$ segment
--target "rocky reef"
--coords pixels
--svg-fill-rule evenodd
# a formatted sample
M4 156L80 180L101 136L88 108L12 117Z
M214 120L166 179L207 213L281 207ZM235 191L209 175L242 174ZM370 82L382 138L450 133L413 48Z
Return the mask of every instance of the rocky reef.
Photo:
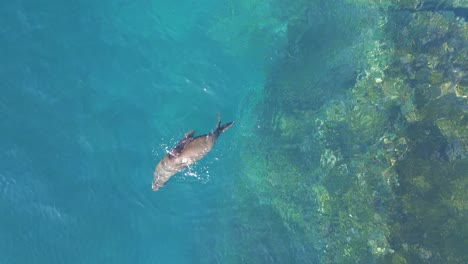
M232 236L224 246L238 253L227 258L236 263L468 263L468 224L468 120L468 26L463 16L468 8L464 1L422 1L416 0L362 1L329 1L320 4L300 1L288 12L284 34L286 38L281 57L270 70L268 80L249 114L256 116L251 123L252 133L242 135L239 141L243 142L238 184L231 190L237 202L256 206L244 207L235 225L229 225Z

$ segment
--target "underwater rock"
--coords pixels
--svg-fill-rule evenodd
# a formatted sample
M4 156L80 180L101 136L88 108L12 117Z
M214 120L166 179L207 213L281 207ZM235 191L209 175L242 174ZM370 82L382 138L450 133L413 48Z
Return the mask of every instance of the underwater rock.
M286 241L291 242L300 237L301 243L309 245L321 263L466 263L466 250L459 246L468 232L463 226L468 208L466 189L468 185L466 178L468 150L467 80L468 28L465 21L441 5L437 12L426 10L433 1L403 0L398 1L376 0L346 0L346 4L367 5L380 10L378 21L368 32L360 32L366 38L357 37L350 54L312 39L319 31L302 12L313 13L306 2L288 26L288 44L284 52L288 54L273 67L259 111L263 128L248 145L252 159L246 157L241 165L245 180L237 188L253 195L278 218L284 228ZM354 82L330 81L343 73L341 60L352 60L359 56L359 63L351 64L354 68ZM443 1L445 7L454 7L459 1ZM330 18L320 18L321 23ZM367 42L358 45L358 40ZM271 148L278 145L278 151ZM267 157L259 158L267 152Z
M468 76L465 76L462 80L454 85L451 83L454 86L455 92L458 97L467 98L468 98ZM450 87L452 87L451 85Z
M392 257L391 264L406 264L408 263L404 256L400 255L402 254L394 253Z
M330 210L330 203L329 205L330 196L327 190L324 186L319 185L315 185L312 189L312 191L314 194L316 200L318 212L323 213L328 213Z

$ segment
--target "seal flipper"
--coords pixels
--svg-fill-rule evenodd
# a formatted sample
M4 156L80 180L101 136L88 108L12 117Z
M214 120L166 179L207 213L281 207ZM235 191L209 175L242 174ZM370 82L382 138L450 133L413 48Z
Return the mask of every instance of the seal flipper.
M212 132L218 136L222 133L224 132L231 127L234 123L234 121L232 121L223 125L221 123L220 114L218 114L217 117L218 122L214 132Z
M182 140L182 141L190 138L193 138L195 131L196 130L189 130L191 131L187 132Z
M232 122L227 123L223 125L221 125L220 122L217 128L216 131L217 134L220 134L224 132L231 127L234 123L234 121L230 121Z
M193 140L194 136L195 130L190 130L192 131L187 132L182 140L178 143L176 147L175 147L169 152L169 156L170 158L174 157L178 157L183 150L184 150L185 146Z

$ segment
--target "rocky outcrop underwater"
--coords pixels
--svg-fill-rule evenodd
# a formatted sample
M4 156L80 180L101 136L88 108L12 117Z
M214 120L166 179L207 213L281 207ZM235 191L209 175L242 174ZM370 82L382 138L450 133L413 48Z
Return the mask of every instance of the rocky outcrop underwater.
M228 224L230 236L219 250L224 258L238 263L468 263L468 224L468 60L468 26L466 19L467 1L376 0L372 1L296 1L292 6L278 0L271 3L282 11L271 11L268 35L282 34L283 44L277 51L281 54L269 70L266 83L248 113L252 132L240 136L243 143L238 184L232 190L235 200L246 205L235 223Z

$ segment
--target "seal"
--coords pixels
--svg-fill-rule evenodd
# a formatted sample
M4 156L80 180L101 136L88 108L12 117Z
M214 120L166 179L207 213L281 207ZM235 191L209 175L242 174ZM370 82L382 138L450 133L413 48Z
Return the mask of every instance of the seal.
M195 130L188 131L177 145L158 163L154 172L154 176L152 184L152 190L156 191L163 187L171 177L201 159L211 151L219 136L233 125L234 121L221 125L220 116L218 114L218 122L215 130L207 134L195 137L194 138Z

